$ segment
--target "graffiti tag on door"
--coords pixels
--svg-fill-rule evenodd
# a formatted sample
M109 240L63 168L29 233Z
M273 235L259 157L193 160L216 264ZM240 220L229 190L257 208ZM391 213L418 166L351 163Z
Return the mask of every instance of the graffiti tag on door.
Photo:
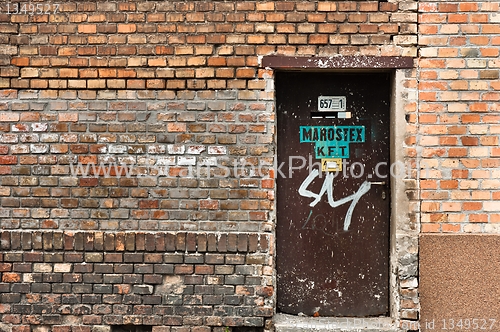
M301 196L315 199L309 204L312 208L318 203L326 192L329 205L333 208L335 208L339 206L350 202L350 205L346 213L342 230L346 233L350 226L353 212L361 197L369 191L371 187L371 182L364 181L355 193L340 199L336 201L333 196L333 181L335 174L333 173L327 173L321 189L319 193L315 193L307 189L312 182L318 177L319 173L318 169L314 169L302 183L298 190L298 192ZM302 228L305 229L309 223L312 214L312 210ZM316 218L313 221L312 227L315 228ZM334 234L326 234L329 235L336 235Z

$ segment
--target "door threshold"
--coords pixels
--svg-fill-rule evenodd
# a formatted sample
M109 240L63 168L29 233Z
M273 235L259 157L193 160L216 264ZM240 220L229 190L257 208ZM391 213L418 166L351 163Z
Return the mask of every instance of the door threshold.
M368 332L391 331L399 331L393 319L386 317L373 317L365 318L343 317L320 317L298 316L280 313L275 315L273 319L276 332L315 332L319 331L340 332L359 331Z

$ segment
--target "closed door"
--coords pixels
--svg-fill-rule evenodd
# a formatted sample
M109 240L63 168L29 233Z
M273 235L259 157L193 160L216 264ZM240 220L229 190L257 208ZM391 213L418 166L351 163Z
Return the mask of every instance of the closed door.
M363 317L389 314L389 296L388 292L390 210L389 183L389 141L390 73L332 73L278 72L276 76L278 165L277 172L277 253L278 311L291 314Z

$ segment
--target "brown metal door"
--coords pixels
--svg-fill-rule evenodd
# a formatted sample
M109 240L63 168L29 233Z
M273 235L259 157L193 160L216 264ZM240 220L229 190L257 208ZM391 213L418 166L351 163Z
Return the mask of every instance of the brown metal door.
M277 253L278 311L291 314L330 316L351 316L362 317L388 314L389 306L388 282L389 264L389 222L390 216L389 177L384 177L389 171L389 139L390 73L327 73L277 72L276 79L278 134L277 202ZM351 114L352 118L337 118L338 111L318 112L319 96L336 97L336 103L344 97L345 105L339 105ZM343 165L342 171L328 173L322 170L321 162L333 168L340 159Z

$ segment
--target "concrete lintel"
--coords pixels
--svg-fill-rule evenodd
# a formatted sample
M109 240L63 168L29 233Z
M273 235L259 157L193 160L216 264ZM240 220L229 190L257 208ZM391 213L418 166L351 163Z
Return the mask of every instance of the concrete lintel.
M286 56L264 56L261 63L263 67L268 67L276 69L386 69L409 68L414 68L413 57L393 56L339 56L323 57L308 57Z

